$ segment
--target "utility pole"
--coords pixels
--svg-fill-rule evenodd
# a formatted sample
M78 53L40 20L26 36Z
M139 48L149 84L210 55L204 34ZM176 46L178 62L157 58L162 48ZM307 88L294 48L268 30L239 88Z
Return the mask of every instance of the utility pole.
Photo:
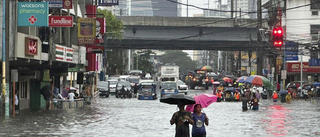
M234 12L234 0L231 0L231 18L235 17L233 16Z
M6 5L8 5L9 1L5 0L3 0L3 8L2 27L2 92L4 96L5 100L5 115L8 119L9 115L9 104L10 106L9 97L10 94L9 89L9 79L8 74L9 76L9 72L8 53L8 43L9 37L7 37L5 36L9 34L7 30L9 27L9 16L8 12L9 10Z
M262 19L261 4L261 0L258 0L257 3L257 12L258 10L257 14L258 24L257 28L258 44L259 44L258 46L260 47L258 51L257 62L257 70L256 70L258 75L262 75L263 63L263 59L264 61L263 57L264 55L260 46L261 43L262 45L262 38L260 33L259 31L261 27L262 29Z

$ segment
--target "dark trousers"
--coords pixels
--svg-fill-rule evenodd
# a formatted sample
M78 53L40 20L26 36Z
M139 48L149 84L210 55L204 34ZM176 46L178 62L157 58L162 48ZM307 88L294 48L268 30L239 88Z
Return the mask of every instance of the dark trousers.
M193 135L192 133L192 137L206 137L205 133L204 135Z

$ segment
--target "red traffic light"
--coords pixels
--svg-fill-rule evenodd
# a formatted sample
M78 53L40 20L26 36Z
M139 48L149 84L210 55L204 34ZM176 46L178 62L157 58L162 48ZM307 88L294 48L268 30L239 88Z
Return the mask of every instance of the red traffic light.
M283 37L283 29L281 28L274 28L273 31L273 36L276 37Z
M283 45L283 40L279 39L275 39L277 40L274 40L273 45L276 47L282 47Z

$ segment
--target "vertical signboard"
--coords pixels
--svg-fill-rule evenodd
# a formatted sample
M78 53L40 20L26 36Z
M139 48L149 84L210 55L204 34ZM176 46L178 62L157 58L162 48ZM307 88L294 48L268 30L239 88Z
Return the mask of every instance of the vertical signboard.
M38 51L38 40L36 39L31 38L27 37L25 37L25 55L29 56L33 56L37 55Z
M285 60L288 61L297 61L298 59L298 44L294 42L289 41L285 43L285 52L286 50L285 55Z
M96 35L95 39L96 43L103 43L103 35L106 31L105 20L105 18L96 18Z
M17 16L18 22L18 26L48 26L48 10L49 12L48 3L46 2L18 2L18 11Z

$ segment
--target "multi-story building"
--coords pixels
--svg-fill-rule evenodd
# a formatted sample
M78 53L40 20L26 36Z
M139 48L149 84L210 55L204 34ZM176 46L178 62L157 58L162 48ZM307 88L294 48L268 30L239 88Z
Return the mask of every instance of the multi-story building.
M170 1L160 0L124 0L119 2L119 6L115 6L114 8L114 12L116 16L159 16L174 17L181 16L181 5L176 3L168 2ZM177 0L178 2L181 0Z

